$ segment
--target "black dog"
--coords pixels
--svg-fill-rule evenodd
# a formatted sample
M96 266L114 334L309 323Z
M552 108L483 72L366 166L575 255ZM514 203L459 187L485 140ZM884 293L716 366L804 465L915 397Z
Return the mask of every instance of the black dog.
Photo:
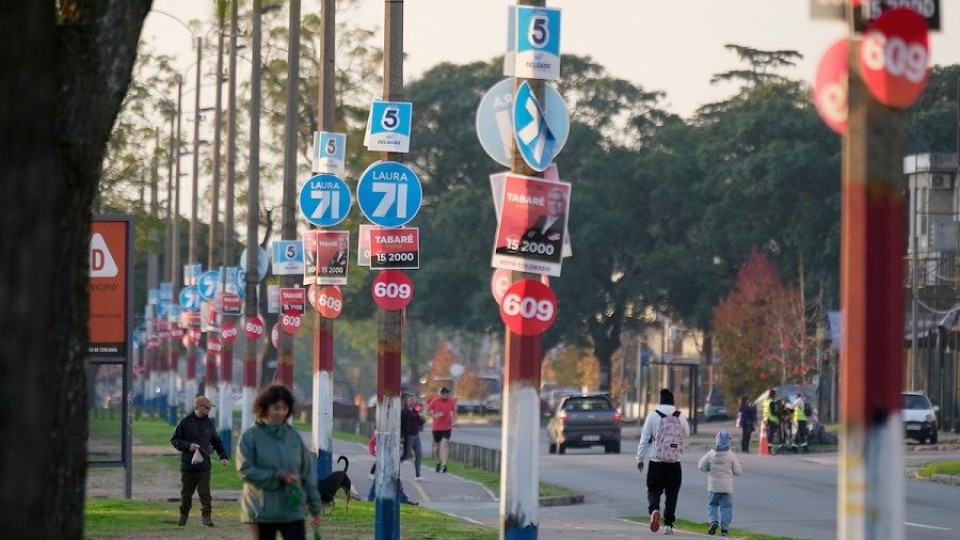
M349 511L349 504L352 497L352 483L347 473L349 466L349 460L344 456L340 456L337 462L343 461L345 465L343 470L335 471L320 481L318 487L321 499L322 507L332 509L335 504L335 496L338 490L343 490L346 500L346 510Z

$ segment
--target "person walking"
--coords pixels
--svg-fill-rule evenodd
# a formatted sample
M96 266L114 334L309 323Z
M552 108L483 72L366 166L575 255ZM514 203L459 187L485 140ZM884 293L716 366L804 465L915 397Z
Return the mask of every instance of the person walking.
M722 430L717 433L714 448L710 450L699 460L698 465L699 470L708 473L708 501L707 506L710 525L707 531L708 535L715 535L719 527L722 536L729 536L729 529L733 513L733 496L734 477L742 474L742 466L737 456L730 450L730 441L731 437L729 432Z
M424 425L424 421L420 413L420 406L413 394L406 397L405 407L401 412L401 434L403 446L401 461L411 458L411 452L414 456L415 476L415 480L421 480L422 444L421 446L420 433Z
M748 402L748 396L742 395L740 401L737 424L742 429L741 452L745 454L749 454L749 449L752 433L755 429L756 415L756 410L754 406Z
M455 421L457 406L456 398L450 398L450 390L442 386L438 397L434 397L427 405L428 414L432 417L433 455L437 458L436 473L447 473L447 461L449 453L449 443Z
M170 442L181 454L181 490L179 526L186 526L192 505L193 492L198 491L201 504L202 523L206 526L213 527L212 516L212 500L210 484L211 478L211 452L216 451L223 466L228 464L228 454L222 443L215 425L208 415L214 404L204 396L196 396L194 410L178 422Z
M673 525L676 518L675 513L679 492L682 482L682 469L679 461L682 455L685 442L690 433L687 417L676 409L673 394L669 389L663 388L660 392L660 404L646 417L641 433L641 437L636 456L638 470L643 473L645 460L649 460L646 481L650 531L655 532L659 531L661 518L660 505L661 496L665 495L664 513L662 514L665 534L673 534Z
M241 522L250 524L252 536L256 540L275 539L278 531L285 540L304 540L306 536L305 516L308 509L311 516L311 525L315 528L319 527L321 506L314 466L317 457L306 446L301 435L287 423L294 411L295 401L293 395L285 386L277 384L267 387L259 393L254 402L255 424L242 433L238 446L237 467L243 484L241 498Z

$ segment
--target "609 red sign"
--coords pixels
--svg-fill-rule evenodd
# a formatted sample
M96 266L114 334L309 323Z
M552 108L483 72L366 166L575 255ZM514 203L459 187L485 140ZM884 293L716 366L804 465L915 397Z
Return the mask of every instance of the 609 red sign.
M549 287L537 281L526 279L518 281L509 287L502 299L500 309L501 318L511 331L522 336L531 336L541 334L553 324L557 313L557 302L555 294Z

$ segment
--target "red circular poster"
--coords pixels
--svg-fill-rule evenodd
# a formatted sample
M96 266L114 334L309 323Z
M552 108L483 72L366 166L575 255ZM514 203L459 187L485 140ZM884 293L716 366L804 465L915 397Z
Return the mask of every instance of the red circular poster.
M407 275L399 270L387 270L382 272L373 281L371 287L371 294L376 304L382 309L389 311L397 311L406 307L413 298L413 284Z
M302 323L302 317L300 312L296 309L289 309L282 314L280 318L280 322L285 333L293 335L297 333L301 327Z
M927 81L929 58L928 33L926 20L913 9L898 8L885 12L866 28L859 52L859 61L864 80L871 93L881 103L892 108L906 108L913 104L922 93Z
M818 65L814 87L814 100L817 111L826 124L835 132L842 135L846 132L848 111L848 40L844 38L834 42L822 57Z
M317 291L314 305L322 316L329 319L335 319L341 315L343 307L343 300L341 292L337 286L328 286L322 288Z
M500 314L502 319L512 332L524 336L539 335L549 328L554 322L557 312L557 302L555 294L549 287L537 281L525 279L512 284L504 295L500 305Z
M256 315L245 319L244 328L248 339L253 340L258 340L263 335L265 323L260 316Z

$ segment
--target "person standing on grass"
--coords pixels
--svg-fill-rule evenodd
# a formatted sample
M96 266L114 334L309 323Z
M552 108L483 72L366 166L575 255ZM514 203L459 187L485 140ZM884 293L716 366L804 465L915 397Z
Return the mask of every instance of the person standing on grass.
M730 441L731 437L729 432L722 430L717 433L715 447L707 452L698 462L699 470L708 473L708 517L710 524L707 533L714 536L719 528L722 536L729 536L729 529L733 512L733 496L734 477L742 474L742 466L737 456L730 450Z
M243 484L241 498L241 522L250 524L252 536L255 540L274 539L278 531L285 540L304 540L306 536L305 518L308 510L311 515L311 525L316 529L320 524L321 503L314 466L316 455L307 448L302 437L288 422L293 413L295 402L292 393L282 385L276 384L263 389L255 399L254 408L257 421L241 435L237 453L237 467Z
M442 387L438 397L434 397L428 404L427 408L428 414L432 417L433 455L437 458L436 473L447 473L447 461L449 453L449 444L456 417L457 403L455 398L451 398L449 388Z
M649 460L646 479L650 531L655 532L659 531L661 518L660 505L661 496L666 495L663 515L664 533L669 535L673 533L676 506L682 481L682 470L680 460L685 442L690 433L687 417L675 408L673 393L665 387L660 392L660 403L646 418L642 429L636 457L638 470L643 473L645 460Z
M203 395L195 398L195 406L192 412L180 420L171 439L172 445L180 451L181 489L179 526L185 526L192 506L193 492L197 491L200 497L202 522L205 526L213 527L212 516L212 498L210 485L211 475L211 452L216 451L223 466L228 464L228 454L222 443L215 425L208 415L213 405L211 401Z

